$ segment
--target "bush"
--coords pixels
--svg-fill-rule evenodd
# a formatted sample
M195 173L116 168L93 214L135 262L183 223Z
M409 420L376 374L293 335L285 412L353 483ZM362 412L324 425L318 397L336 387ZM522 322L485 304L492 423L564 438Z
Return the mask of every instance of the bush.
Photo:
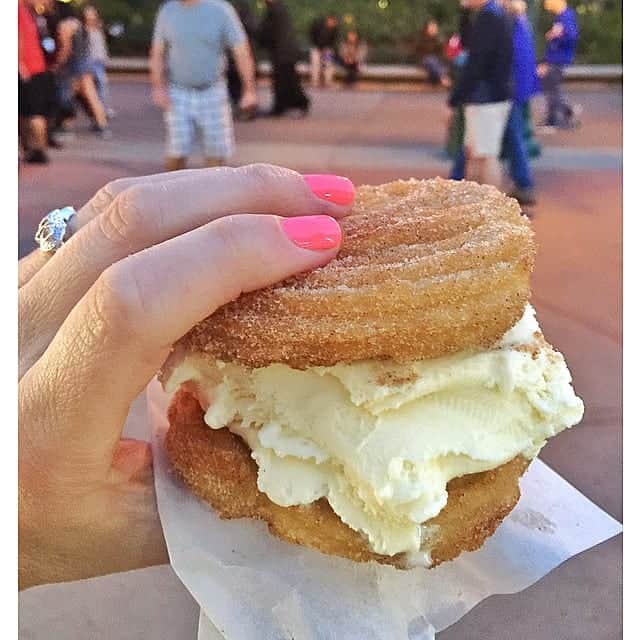
M457 0L288 0L302 47L308 47L308 28L313 19L320 14L333 13L340 16L345 28L357 28L370 44L370 62L413 62L413 50L415 39L425 21L432 16L440 21L443 33L449 34L457 30L459 8ZM577 61L588 63L620 63L622 59L622 0L570 0L570 4L576 9L581 30ZM151 37L154 16L161 2L157 0L94 0L100 10L106 23L121 22L126 26L125 36L111 41L112 54L117 55L146 55ZM543 35L552 18L536 4L536 0L530 0L531 16L537 28L540 51L545 47ZM264 11L264 0L254 0L257 12Z

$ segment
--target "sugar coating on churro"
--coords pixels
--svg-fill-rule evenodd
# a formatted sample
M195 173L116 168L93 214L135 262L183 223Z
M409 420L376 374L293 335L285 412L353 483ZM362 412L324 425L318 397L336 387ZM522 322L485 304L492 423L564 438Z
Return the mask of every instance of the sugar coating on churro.
M351 215L340 221L343 231L343 245L336 259L322 268L289 279L272 287L243 295L194 327L181 342L182 346L220 360L234 361L254 367L280 362L297 367L332 364L368 359L392 359L400 362L438 357L449 353L492 346L522 315L529 293L529 280L535 253L533 235L528 220L522 216L518 204L494 188L473 183L436 179L398 181L384 185L359 187Z

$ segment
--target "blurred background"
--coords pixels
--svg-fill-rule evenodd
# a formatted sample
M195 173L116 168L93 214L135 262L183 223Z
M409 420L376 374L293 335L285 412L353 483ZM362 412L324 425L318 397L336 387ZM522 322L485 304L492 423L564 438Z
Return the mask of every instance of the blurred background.
M370 45L370 61L382 63L413 63L417 27L430 18L438 19L444 32L451 33L457 31L459 7L455 0L328 0L292 0L289 5L293 20L304 46L310 45L307 33L309 24L321 13L334 13L341 18L343 24L356 28L365 36ZM572 2L577 14L582 36L578 46L577 61L585 63L622 63L622 4L620 0L593 0L589 2ZM123 25L122 36L112 39L112 54L117 55L146 55L153 27L153 21L159 5L158 0L96 0L93 4L99 9L107 25ZM529 19L537 26L538 46L541 53L544 46L543 35L550 25L553 18L542 9L542 0L530 0L528 8ZM250 2L258 15L265 11L265 0Z

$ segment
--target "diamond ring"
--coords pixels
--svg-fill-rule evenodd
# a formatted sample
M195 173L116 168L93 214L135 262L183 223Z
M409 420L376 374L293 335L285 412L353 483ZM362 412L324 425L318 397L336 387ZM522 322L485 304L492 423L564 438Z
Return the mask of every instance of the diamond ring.
M60 209L56 209L48 213L40 222L34 238L42 251L48 253L52 253L58 250L64 242L71 234L67 224L76 213L75 209L69 205Z

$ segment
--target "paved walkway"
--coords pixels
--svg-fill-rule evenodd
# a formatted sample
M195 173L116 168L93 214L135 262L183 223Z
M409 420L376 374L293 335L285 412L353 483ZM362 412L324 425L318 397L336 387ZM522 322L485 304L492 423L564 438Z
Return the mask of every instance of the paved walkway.
M586 402L586 415L582 425L553 439L543 450L542 458L605 510L620 519L622 515L621 488L621 268L622 206L621 197L622 99L618 88L573 86L571 96L585 106L584 128L543 139L545 153L535 167L541 196L532 218L539 248L533 284L533 301L548 339L562 349L573 372L576 389ZM381 90L315 92L312 115L306 119L263 120L239 124L237 164L267 160L305 171L330 171L348 175L357 183L377 183L400 177L446 175L448 164L442 154L444 93ZM569 561L522 594L490 598L441 636L438 640L534 638L609 640L621 637L621 539L616 539ZM61 152L53 154L52 165L42 168L25 167L20 174L20 250L29 251L34 225L46 209L68 203L80 205L101 185L116 177L156 172L162 167L162 118L148 102L148 86L139 80L121 79L113 83L113 95L119 115L114 124L115 139L104 143L83 132ZM24 638L87 637L70 633L72 625L81 629L91 620L92 638L128 638L127 629L139 628L141 637L188 638L195 628L195 609L167 569L89 582L80 589L72 587L47 588L23 597L21 614ZM123 601L132 602L120 635L111 621ZM262 88L261 97L266 106L267 97Z

